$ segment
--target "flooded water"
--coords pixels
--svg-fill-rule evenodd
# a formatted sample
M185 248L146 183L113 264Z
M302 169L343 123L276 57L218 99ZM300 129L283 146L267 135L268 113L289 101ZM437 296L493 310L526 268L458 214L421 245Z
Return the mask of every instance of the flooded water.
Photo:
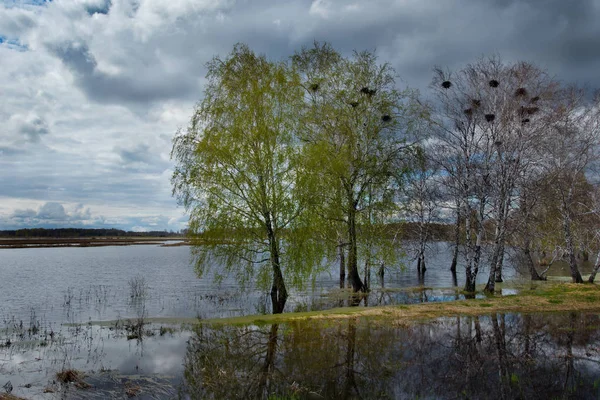
M102 399L108 398L181 399L462 399L597 399L600 394L600 317L596 314L569 313L549 315L494 314L490 316L445 318L409 326L397 320L354 318L343 320L313 320L282 324L240 327L200 325L191 330L162 332L157 326L144 328L153 331L142 340L127 340L126 331L106 326L84 326L67 338L54 338L42 346L21 342L1 350L0 378L11 381L13 393L27 398ZM56 373L66 368L86 371L79 381L63 384L56 381Z
M316 323L260 327L192 330L181 324L184 318L226 317L270 312L270 298L265 291L250 287L243 290L233 279L226 279L217 287L209 276L199 280L190 264L190 249L186 247L147 246L70 248L0 249L0 394L4 390L26 398L135 398L267 398L275 393L298 398L362 398L445 397L431 391L435 386L427 380L452 381L451 376L430 372L445 356L449 374L461 367L495 376L490 357L448 353L456 339L476 335L475 349L491 352L494 323L488 317L477 320L442 320L410 329L352 320L343 324ZM415 291L402 289L416 286L420 283L414 267L387 269L384 282L372 280L373 291L360 306L452 300L458 297L454 290L444 290L455 283L449 270L448 247L442 243L429 256L424 284L431 289ZM317 310L345 305L337 277L338 265L332 265L332 271L318 277L315 286L303 291L292 290L285 311ZM534 327L547 330L529 344L536 350L564 345L563 333L553 333L554 322L534 318ZM503 316L499 322L510 339L504 345L511 349L505 360L516 355L511 347L522 334L525 316ZM70 369L81 371L86 375L65 386L57 381L56 373ZM425 358L416 364L412 357L422 351L418 339L427 342L438 359ZM481 387L461 387L454 394L472 390L472 398L484 398ZM142 279L143 295L135 296L129 281ZM574 324L578 327L593 316L576 316ZM560 368L552 360L540 359L545 368ZM596 339L596 328L577 334ZM506 279L516 277L514 269L509 265L505 270ZM478 364L460 364L465 358L474 357ZM596 364L581 363L596 374ZM457 285L462 286L465 274L459 272ZM541 357L547 353L534 352L531 357ZM583 343L574 339L573 349ZM480 276L480 283L486 280L485 271ZM207 370L221 375L207 376ZM235 374L228 368L239 368Z
M176 247L146 246L70 248L2 249L0 253L0 320L28 321L33 314L48 328L55 328L54 324L109 320L137 317L140 311L139 302L132 302L129 280L142 275L147 288L143 304L145 316L154 317L227 317L270 312L270 298L267 293L251 287L243 291L234 279L227 279L217 288L210 275L199 280L190 264L190 248L186 246ZM339 288L338 265L332 265L331 273L321 273L314 286L302 291L292 290L286 306L286 311L331 308L338 304L327 300L326 293ZM428 258L428 268L423 284L428 287L447 288L454 286L449 268L447 244L440 243ZM414 287L420 284L415 267L408 262L405 268L387 268L384 284L387 289ZM381 291L381 284L373 274L373 294L369 300L368 305L412 302L423 300L409 298L407 294ZM516 274L510 266L504 269L508 280ZM441 300L442 293L430 294L428 301ZM464 282L464 273L459 272L457 285L462 286ZM481 272L478 280L482 283L488 278Z
M383 321L352 319L341 322L313 321L258 327L198 328L190 341L185 358L185 390L195 398L240 399L253 398L398 399L549 399L553 398L596 399L600 394L600 318L596 315L511 315L497 314L492 316L450 318L408 327Z

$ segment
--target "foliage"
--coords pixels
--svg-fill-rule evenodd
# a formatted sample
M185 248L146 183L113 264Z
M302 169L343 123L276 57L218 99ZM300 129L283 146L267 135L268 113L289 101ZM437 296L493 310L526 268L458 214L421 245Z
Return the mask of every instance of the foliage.
M215 58L208 64L207 82L203 100L198 104L187 131L178 133L174 141L172 157L178 162L172 180L175 194L190 213L189 232L193 239L201 240L202 246L194 247L197 271L200 276L208 272L215 262L224 262L225 274L232 273L243 285L255 276L265 288L271 281L270 272L276 273L280 263L292 285L303 285L319 264L312 256L309 232L302 228L302 217L306 207L305 181L309 178L306 170L301 164L299 143L297 137L300 123L299 114L303 100L298 75L283 62L272 62L253 53L246 45L237 44L227 59ZM215 277L219 282L225 275L215 269Z
M426 115L416 101L416 93L408 89L400 92L396 87L394 70L387 64L379 64L375 55L369 52L356 52L349 58L343 57L327 44L315 43L312 48L304 48L293 56L293 64L302 77L302 84L305 90L306 109L303 114L303 126L302 137L307 165L318 178L311 181L313 192L322 194L314 208L320 224L331 238L342 237L348 247L348 269L354 290L364 289L356 270L359 256L365 259L368 265L370 258L386 260L394 253L386 243L380 243L376 246L368 241L382 225L397 213L397 184L406 167L403 159L412 146L413 136ZM357 228L360 224L364 236L360 239Z

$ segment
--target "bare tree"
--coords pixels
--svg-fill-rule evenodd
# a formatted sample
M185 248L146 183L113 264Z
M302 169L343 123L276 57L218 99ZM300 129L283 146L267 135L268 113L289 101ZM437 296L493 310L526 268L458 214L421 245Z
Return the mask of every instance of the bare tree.
M549 195L553 195L558 201L557 207L562 227L562 239L565 256L567 257L573 282L578 284L583 282L576 260L576 237L574 231L574 225L578 216L585 212L582 208L582 198L589 189L586 176L598 156L598 146L600 138L600 113L597 100L591 105L587 103L584 90L569 88L564 90L561 97L554 105L554 112L558 118L550 127L540 146L540 160L548 183L547 188Z
M404 187L404 191L407 199L404 203L405 211L414 224L415 230L414 235L417 240L414 247L414 256L417 261L417 270L420 278L426 271L425 256L425 252L432 235L432 224L440 219L440 209L441 191L439 187L439 183L436 179L439 173L438 166L422 151L416 152L414 165L411 172L407 177Z
M466 291L474 291L475 280L481 264L482 248L486 233L492 235L487 240L492 242L492 253L486 291L494 292L496 282L502 282L502 269L507 238L524 221L510 220L520 205L519 196L530 183L528 179L538 179L544 172L541 147L549 130L556 130L564 111L558 112L556 105L564 97L559 84L544 71L529 63L506 64L495 57L480 60L455 73L436 69L432 85L439 101L437 142L435 152L447 175L449 184L456 203L457 217L464 216L465 236ZM486 226L494 227L493 233L485 231ZM563 104L562 109L574 109Z
M497 59L488 59L469 66L453 74L436 68L432 86L437 96L439 107L435 117L438 126L434 151L449 178L449 187L459 205L460 214L464 215L465 233L465 272L466 276L465 291L474 293L476 278L480 267L486 220L488 219L493 190L492 181L492 169L496 154L494 137L496 116L491 111L490 96L480 96L487 91L497 88L490 77L495 77L502 66Z

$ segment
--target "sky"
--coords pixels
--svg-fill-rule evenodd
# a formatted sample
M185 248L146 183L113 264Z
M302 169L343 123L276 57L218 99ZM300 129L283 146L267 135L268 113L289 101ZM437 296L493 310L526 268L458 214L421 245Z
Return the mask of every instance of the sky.
M252 49L275 60L285 59L304 46L309 46L315 41L327 41L345 55L355 50L373 50L382 62L389 62L400 76L398 86L417 88L426 99L434 65L456 70L483 56L498 55L508 62L529 60L562 81L600 88L600 0L383 0L379 1L311 0L0 0L0 229L43 227L117 228L136 231L185 229L187 218L183 209L171 195L170 179L174 165L170 159L171 141L178 129L186 127L196 103L202 99L206 63L214 56L226 56L237 42L247 43Z

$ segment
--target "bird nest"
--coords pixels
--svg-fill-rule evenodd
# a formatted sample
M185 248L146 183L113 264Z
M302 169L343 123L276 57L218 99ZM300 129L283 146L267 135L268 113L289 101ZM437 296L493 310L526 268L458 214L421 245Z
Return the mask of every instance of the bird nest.
M517 97L522 97L527 96L527 90L524 88L518 88L517 90L516 88L515 95Z

